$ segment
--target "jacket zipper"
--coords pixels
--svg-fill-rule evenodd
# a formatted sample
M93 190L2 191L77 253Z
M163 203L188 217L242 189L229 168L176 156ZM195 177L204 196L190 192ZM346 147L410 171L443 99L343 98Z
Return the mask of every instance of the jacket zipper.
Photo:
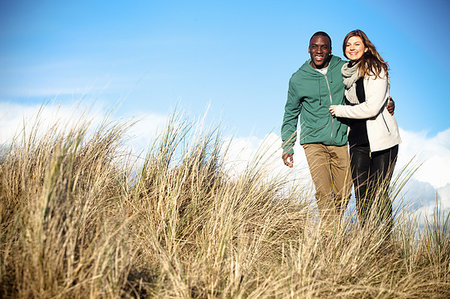
M330 101L330 105L333 105L332 101L331 90L330 88L328 79L326 75L324 75L326 80L327 86L329 93ZM333 132L334 121L334 117L332 117L331 129L330 144L330 145L332 144Z
M383 119L384 123L389 134L391 133L388 125L383 114L383 113L382 111L381 115ZM372 158L371 154L372 154L371 150L369 150L369 158Z
M384 117L383 113L381 113L384 123L389 134L391 133L387 123Z

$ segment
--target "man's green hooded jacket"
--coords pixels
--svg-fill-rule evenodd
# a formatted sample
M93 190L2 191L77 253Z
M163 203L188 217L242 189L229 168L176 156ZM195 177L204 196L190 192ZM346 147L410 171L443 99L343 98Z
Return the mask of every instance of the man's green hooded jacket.
M326 76L319 72L310 65L310 60L306 61L297 72L293 74L289 82L289 88L281 132L284 153L293 153L293 147L296 141L298 118L300 114L300 144L319 143L326 145L332 145L341 146L347 144L347 125L343 124L337 118L333 118L329 111L330 105L339 105L344 104L344 86L341 71L341 67L346 62L335 56L331 56Z

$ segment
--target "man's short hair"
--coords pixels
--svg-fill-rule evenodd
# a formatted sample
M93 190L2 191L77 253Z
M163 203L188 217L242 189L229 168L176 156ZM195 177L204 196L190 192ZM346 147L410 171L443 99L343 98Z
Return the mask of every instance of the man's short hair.
M316 36L323 36L328 38L330 43L329 42L330 48L330 49L332 48L332 44L330 36L325 32L321 31L319 31L315 33L311 36L310 41L311 44L311 40Z

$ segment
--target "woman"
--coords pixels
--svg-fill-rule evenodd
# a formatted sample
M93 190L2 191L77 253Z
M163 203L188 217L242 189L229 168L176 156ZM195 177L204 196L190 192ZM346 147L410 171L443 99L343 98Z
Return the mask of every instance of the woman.
M349 141L353 181L354 185L357 207L361 225L364 226L372 209L376 209L375 213L379 222L384 222L389 233L393 228L392 204L387 195L387 190L397 158L398 150L398 145L401 141L397 124L394 117L385 109L389 96L389 86L388 65L381 57L364 32L360 30L354 30L346 35L343 44L343 53L350 61L341 68L346 88L345 95L347 105L333 105L328 109L332 115L338 117L349 118L349 132L348 137Z

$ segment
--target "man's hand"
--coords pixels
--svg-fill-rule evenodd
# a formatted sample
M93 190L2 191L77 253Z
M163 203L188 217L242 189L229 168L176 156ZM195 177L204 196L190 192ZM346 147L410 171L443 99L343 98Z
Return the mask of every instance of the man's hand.
M283 155L282 153L282 158L285 165L291 168L293 167L294 160L293 159L293 153L284 153Z
M393 99L391 98L393 97L389 97L388 104L386 107L386 108L391 115L394 115L395 105L395 103Z

